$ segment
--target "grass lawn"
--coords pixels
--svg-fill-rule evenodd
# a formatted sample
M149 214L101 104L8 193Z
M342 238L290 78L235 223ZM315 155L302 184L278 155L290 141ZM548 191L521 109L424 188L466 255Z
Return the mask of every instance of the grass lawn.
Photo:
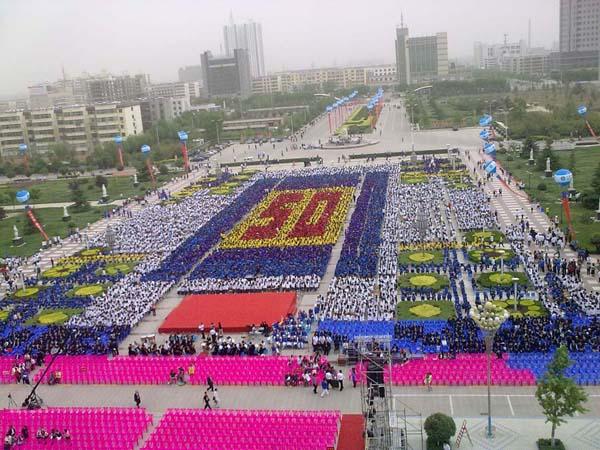
M426 301L422 302L402 301L397 303L396 312L396 318L399 320L446 320L456 317L456 311L453 302L447 301Z
M555 216L561 217L562 205L560 201L561 187L556 184L553 179L544 177L543 171L536 171L534 166L529 166L527 160L519 158L516 154L513 161L508 161L506 154L497 154L498 158L504 167L512 173L514 177L525 183L527 193L534 199L540 202L543 207L548 209L548 215L551 219ZM600 162L600 147L583 148L574 150L575 157L574 186L580 193L589 189L593 173ZM600 231L600 225L588 219L595 215L594 211L583 208L580 204L571 202L570 207L574 230L579 244L591 251L596 250L590 242L591 235ZM554 171L567 165L570 157L570 151L555 151L561 162L561 167L552 168ZM538 190L538 185L543 182L548 190L542 191ZM567 228L566 218L563 217L562 229ZM531 186L529 186L529 175L526 171L531 171Z
M492 303L507 310L511 318L523 318L524 316L531 317L543 317L547 316L548 312L540 302L535 300L525 299L518 302L516 312L514 308L515 302L513 297L507 300L494 300Z
M38 325L59 325L65 323L71 316L79 314L84 310L81 308L64 308L60 309L53 309L41 310L34 316L25 322L25 325L29 326Z
M32 234L25 234L26 228L25 223L28 219L23 212L19 212L17 215L0 220L0 255L5 256L28 256L33 254L39 250L43 239L41 235L37 230ZM82 228L86 226L88 222L93 223L102 217L102 214L106 207L97 207L81 213L70 211L71 217L69 222L62 221L63 212L63 208L54 208L34 209L34 213L39 222L41 223L49 237L56 236L66 237L68 230L68 223L73 223L78 227ZM16 225L20 236L24 237L25 245L18 247L12 247L13 231L13 225Z
M40 181L33 181L22 183L6 184L0 186L0 206L13 205L15 192L22 189L38 191L38 195L30 200L30 204L37 204L67 202L71 202L71 192L68 187L69 182L76 180L82 183L81 188L87 200L92 201L96 201L101 199L102 193L101 187L96 187L94 177L86 177L88 178L67 179ZM151 182L142 182L136 187L133 186L133 178L129 176L114 176L108 177L107 192L110 200L115 200L139 195L144 193L147 189L151 188ZM173 175L158 175L157 180L159 185L171 179Z

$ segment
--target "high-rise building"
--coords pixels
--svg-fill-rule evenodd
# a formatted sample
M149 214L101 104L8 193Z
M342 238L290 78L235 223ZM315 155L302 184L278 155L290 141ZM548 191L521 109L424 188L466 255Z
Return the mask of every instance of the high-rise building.
M224 49L226 55L232 57L235 49L244 49L248 51L251 76L255 78L265 75L264 56L262 34L262 27L260 23L252 22L241 24L235 24L231 15L230 20L230 24L223 27L224 41Z
M203 86L209 97L220 96L234 96L239 95L243 97L248 97L251 93L251 77L248 54L247 50L241 49L235 49L232 56L213 56L210 51L206 51L201 55L201 59L203 72Z
M600 51L600 0L560 0L560 52L573 52Z
M527 43L524 39L517 42L509 42L494 44L490 44L479 42L475 42L474 47L474 58L473 62L475 67L481 69L500 69L502 65L502 60L508 58L517 58L529 54Z
M186 66L179 68L178 73L178 81L182 82L186 82L201 81L202 79L202 69L201 65L194 65L192 66Z
M448 44L446 32L437 33L431 36L415 37L413 38L409 37L408 28L402 26L396 29L396 61L398 82L401 84L409 84L426 81L430 81L447 77L449 68L448 63Z

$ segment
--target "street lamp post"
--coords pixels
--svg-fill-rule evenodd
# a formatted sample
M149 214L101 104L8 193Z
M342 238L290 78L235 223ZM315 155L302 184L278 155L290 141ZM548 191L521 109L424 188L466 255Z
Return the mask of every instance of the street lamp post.
M487 301L484 305L479 305L475 308L471 308L470 315L483 332L485 340L487 357L487 389L488 411L488 423L486 435L489 438L493 438L492 425L491 402L491 356L494 338L496 333L504 321L508 318L508 314L505 309Z
M517 286L519 279L520 278L514 277L513 276L512 280L514 284L514 311L517 312L518 310L518 305L517 290Z

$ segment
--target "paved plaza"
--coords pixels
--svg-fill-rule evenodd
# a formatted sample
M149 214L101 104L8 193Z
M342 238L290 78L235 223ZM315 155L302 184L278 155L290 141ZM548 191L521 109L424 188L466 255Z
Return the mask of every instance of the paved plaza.
M393 392L397 408L418 411L424 418L437 411L453 416L459 425L466 418L472 444L465 440L460 448L507 450L534 450L536 438L549 435L550 427L544 420L532 387L493 387L492 408L497 432L496 439L490 441L483 436L486 420L487 400L485 387L435 387L431 393L420 387L396 387ZM334 149L292 150L289 142L262 145L258 148L244 144L232 145L210 159L211 164L257 159L260 153L269 155L270 159L321 156L325 165L366 164L365 160L353 160L345 164L340 157L358 153L365 154L404 151L409 157L413 146L417 151L445 149L449 146L460 148L460 156L470 172L480 179L485 175L476 165L481 158L478 129L426 131L411 131L407 113L398 100L391 100L384 108L373 138L379 141L376 145L352 149ZM48 406L133 406L133 391L140 391L143 406L155 416L154 425L168 408L200 408L204 388L200 386L70 385L54 386L40 385L38 392ZM361 413L359 390L350 386L342 392L333 392L327 399L313 394L310 388L260 387L223 386L219 388L222 408L249 409L335 409L347 413ZM600 449L600 387L586 387L590 397L586 406L590 412L576 416L558 430L558 435L570 449L587 450ZM500 198L493 196L491 204L503 228L513 223L517 215L525 214L533 227L540 231L548 229L548 218L536 208L532 213L530 202L520 193L505 190ZM148 315L120 345L120 354L125 354L128 345L146 335L156 334L159 343L167 338L156 333L166 316L183 300L175 285L157 305L155 315ZM333 248L326 272L316 291L299 293L299 307L304 310L313 307L318 295L326 295L329 284L333 277L353 209L353 204L348 210L343 230ZM41 268L49 267L50 259L73 254L84 247L84 243L67 240L62 247L45 250L41 255ZM327 141L328 126L326 117L322 117L312 126L305 130L301 142L308 145ZM0 401L6 401L9 393L20 403L30 388L22 385L0 385ZM166 191L175 192L207 173L203 169L193 172L188 179L177 179L165 186ZM122 217L114 216L91 225L85 232L91 235L103 232L109 224L118 222ZM599 291L598 282L583 273L584 284L588 289ZM502 187L498 180L484 185L487 194ZM269 172L301 166L287 164L268 167ZM160 200L156 196L149 198L149 204L155 204ZM143 207L137 204L127 207L137 211ZM565 250L566 257L574 257L573 251ZM475 304L470 290L469 303ZM419 449L419 442L410 442ZM299 352L285 351L285 355Z

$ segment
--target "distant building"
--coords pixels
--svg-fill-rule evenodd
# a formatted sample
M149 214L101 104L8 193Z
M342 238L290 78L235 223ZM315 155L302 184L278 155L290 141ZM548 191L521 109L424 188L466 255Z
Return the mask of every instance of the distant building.
M400 84L411 84L420 82L437 80L447 78L449 69L448 62L448 44L446 32L436 33L436 35L410 38L407 27L401 27L396 30L396 57L397 79Z
M183 96L177 97L155 97L148 99L150 106L150 111L152 124L154 124L161 120L171 121L178 117L183 113L191 110L191 106L189 97Z
M247 49L251 76L254 78L264 76L266 72L265 71L264 56L262 34L262 27L260 23L250 22L242 24L235 24L231 16L230 24L223 27L225 55L233 58L235 49Z
M308 69L274 73L269 75L252 80L252 94L264 94L280 92L294 92L308 86L312 86L321 89L329 85L338 88L346 88L365 85L374 86L393 85L396 81L396 65L380 65L378 66L371 66L336 68L328 68Z
M209 97L222 96L226 97L239 95L243 97L248 97L251 93L251 77L248 56L248 52L243 49L235 49L232 56L223 56L215 57L208 50L201 55L203 74L203 86Z
M86 93L87 103L115 102L136 100L144 97L147 95L149 84L149 76L144 74L139 74L134 76L125 75L121 76L115 76L111 75L107 76L85 79Z
M179 68L178 73L178 81L183 82L187 82L202 81L202 69L201 65L195 65L191 66L186 66Z
M94 146L100 143L112 141L115 135L119 134L123 136L137 135L143 132L141 109L139 104L106 103L94 105L74 105L62 107L54 107L31 110L19 110L7 111L0 113L0 155L5 156L17 155L19 144L26 143L33 152L45 153L51 144L61 142L68 144L80 152L87 152L93 150Z
M525 40L520 40L519 42L495 44L490 44L479 42L475 42L474 47L474 54L473 63L476 68L490 70L500 70L501 68L503 59L510 58L518 58L528 54L527 44Z
M29 97L29 105L31 109L42 108L46 108L54 106L60 106L76 104L82 104L86 102L86 92L84 83L79 79L74 80L67 79L49 83L50 82L41 83L28 87Z

